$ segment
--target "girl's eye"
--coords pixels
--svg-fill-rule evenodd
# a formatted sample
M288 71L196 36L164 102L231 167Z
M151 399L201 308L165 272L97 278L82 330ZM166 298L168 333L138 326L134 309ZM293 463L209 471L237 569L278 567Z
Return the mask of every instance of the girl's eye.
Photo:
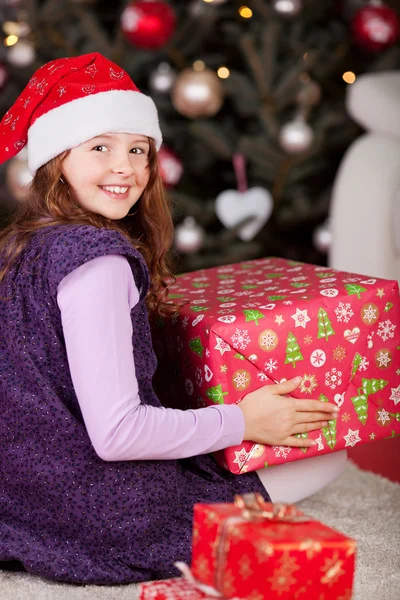
M145 151L141 148L139 147L135 147L131 149L131 153L132 152L140 154L143 154L144 152ZM133 152L135 151L140 151L138 152Z
M107 147L103 145L99 145L95 147L92 149L97 151L100 147L101 150L101 148L105 148Z

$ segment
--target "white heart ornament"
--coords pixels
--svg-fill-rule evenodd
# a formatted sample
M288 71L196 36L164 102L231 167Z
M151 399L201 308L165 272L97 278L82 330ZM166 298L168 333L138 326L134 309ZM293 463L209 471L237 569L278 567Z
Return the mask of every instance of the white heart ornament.
M205 364L204 368L205 378L208 383L212 378L213 376L213 373L207 364L206 366Z
M345 393L341 394L335 394L334 398L334 402L336 403L338 407L341 407L343 405L345 397Z
M248 241L252 240L265 224L268 220L273 210L273 201L272 196L266 188L258 187L253 187L245 192L241 192L233 190L227 190L219 194L216 199L215 206L215 211L222 224L229 229L234 227L248 217L254 217L254 219L238 231L238 237L243 241Z

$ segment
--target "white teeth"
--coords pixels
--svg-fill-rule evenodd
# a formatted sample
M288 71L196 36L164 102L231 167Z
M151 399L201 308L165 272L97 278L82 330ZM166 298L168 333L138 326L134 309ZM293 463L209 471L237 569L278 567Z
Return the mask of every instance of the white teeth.
M100 186L104 189L110 192L114 193L118 193L122 194L127 192L128 188L129 187L110 186Z

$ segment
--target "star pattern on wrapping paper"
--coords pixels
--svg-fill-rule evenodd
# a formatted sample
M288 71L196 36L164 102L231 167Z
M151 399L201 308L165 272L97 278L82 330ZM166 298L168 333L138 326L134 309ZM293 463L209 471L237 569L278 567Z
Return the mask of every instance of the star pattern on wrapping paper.
M308 317L307 313L307 309L302 310L298 308L296 308L296 313L290 317L293 318L295 322L295 327L302 327L305 329L308 322L312 320Z
M359 436L359 430L352 431L349 427L348 434L344 436L345 441L346 439L346 443L345 447L349 446L354 447L357 443L361 441L361 439Z
M400 402L400 385L396 388L391 388L391 395L389 398L391 401L392 399L396 407L399 402Z

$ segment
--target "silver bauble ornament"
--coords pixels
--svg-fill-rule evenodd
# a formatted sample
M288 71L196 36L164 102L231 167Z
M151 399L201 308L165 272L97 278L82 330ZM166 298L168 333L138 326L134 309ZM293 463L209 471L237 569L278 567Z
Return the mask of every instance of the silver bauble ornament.
M317 227L313 234L313 242L316 249L321 253L328 253L330 249L332 241L332 232L331 232L329 220Z
M301 0L273 0L273 8L276 13L283 17L289 17L289 18L297 16L301 12L302 8L302 4Z
M176 79L177 75L175 70L166 62L161 62L158 66L156 70L150 75L149 82L149 86L151 91L155 93L169 93Z
M11 64L18 67L25 67L31 65L35 61L36 57L36 53L33 44L28 41L24 40L20 40L14 45L10 47L7 51L7 61Z
M174 108L181 114L192 119L214 116L219 111L223 104L224 92L221 82L215 72L208 68L200 70L196 70L192 68L185 68L177 77L174 85L172 89L171 98Z
M194 253L201 249L204 239L205 234L203 229L197 223L193 217L189 216L188 215L180 225L176 226L175 231L175 246L178 251L184 254Z
M293 154L307 151L311 146L314 136L312 128L301 118L297 118L282 127L279 136L279 142L282 148L288 153Z

